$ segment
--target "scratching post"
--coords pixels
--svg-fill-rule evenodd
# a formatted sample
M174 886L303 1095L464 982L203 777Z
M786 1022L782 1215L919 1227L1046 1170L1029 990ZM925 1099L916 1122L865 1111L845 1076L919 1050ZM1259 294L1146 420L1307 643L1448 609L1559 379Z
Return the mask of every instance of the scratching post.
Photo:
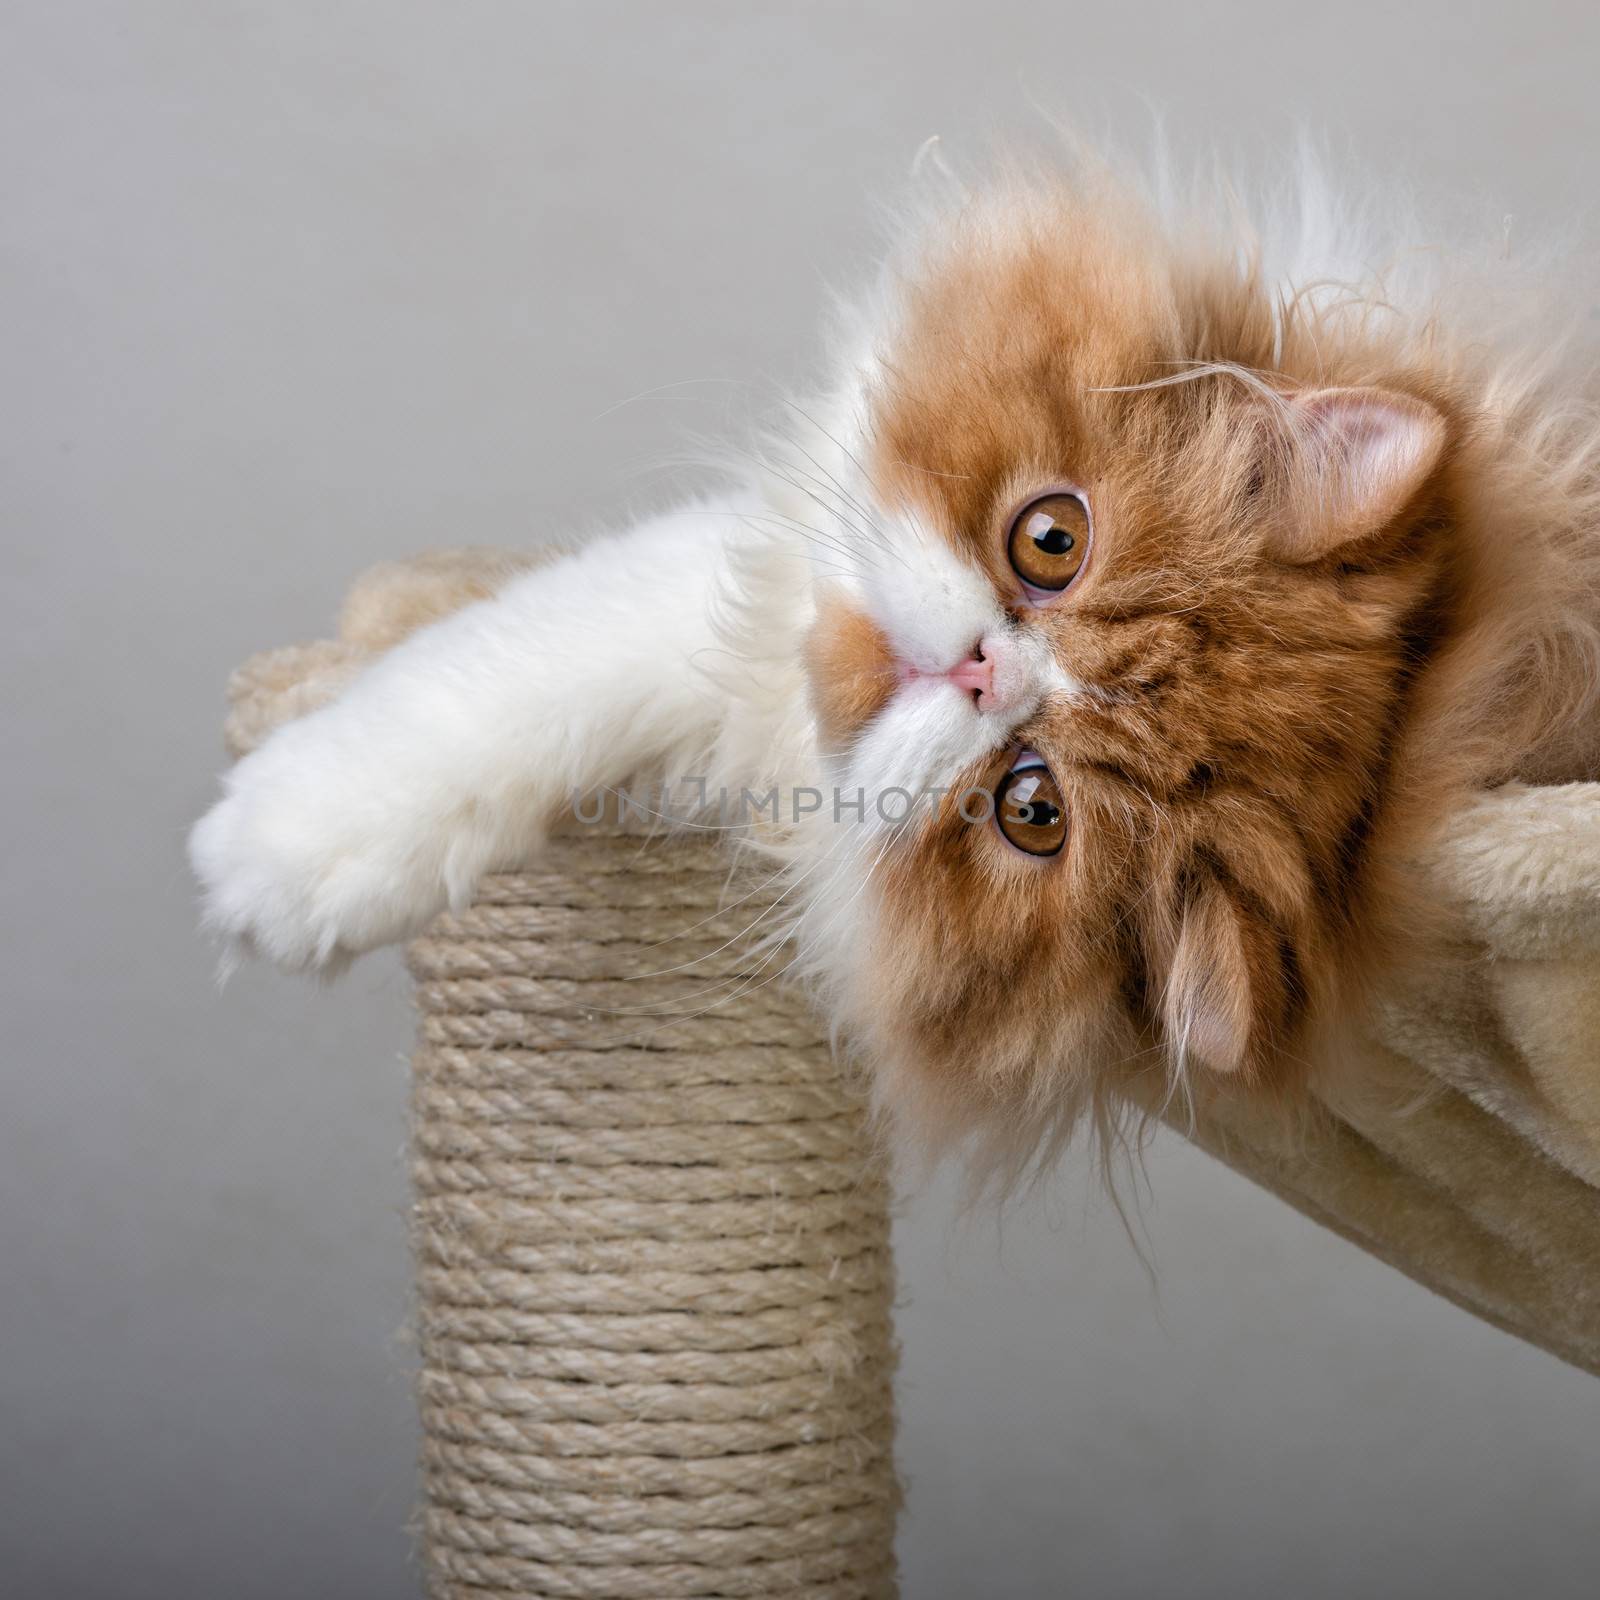
M727 856L702 841L654 841L580 828L557 840L536 871L488 880L468 913L442 919L409 952L422 1014L415 1078L413 1148L423 1444L422 1557L430 1593L441 1600L550 1596L638 1600L744 1596L879 1600L895 1595L891 1273L887 1192L858 1087L840 1071L802 1002L740 937L771 896L728 878Z

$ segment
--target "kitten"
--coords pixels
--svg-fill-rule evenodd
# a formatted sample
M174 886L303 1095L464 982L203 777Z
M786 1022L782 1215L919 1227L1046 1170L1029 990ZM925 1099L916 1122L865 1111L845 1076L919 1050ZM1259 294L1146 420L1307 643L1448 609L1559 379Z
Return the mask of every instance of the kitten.
M234 768L190 843L209 928L290 968L324 968L415 932L491 870L523 860L571 798L650 775L778 799L750 831L781 854L798 960L840 1031L875 1063L887 1098L936 1130L988 1124L1056 1132L1135 1080L1283 1093L1322 1060L1383 969L1444 959L1450 932L1405 871L1434 822L1483 784L1591 777L1600 769L1600 442L1590 381L1556 323L1503 328L1501 269L1456 285L1440 251L1385 257L1310 177L1287 228L1304 252L1280 261L1272 235L1196 220L1089 163L1065 176L1004 179L919 226L848 324L833 384L813 406L794 406L751 470L724 491L590 544L415 634L369 668L335 703L283 728Z

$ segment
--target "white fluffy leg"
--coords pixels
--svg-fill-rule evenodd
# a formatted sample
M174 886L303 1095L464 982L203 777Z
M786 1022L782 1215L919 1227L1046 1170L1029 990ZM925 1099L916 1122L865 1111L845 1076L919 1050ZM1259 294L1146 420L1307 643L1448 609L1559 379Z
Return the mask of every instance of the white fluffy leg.
M727 709L710 679L695 670L693 656L715 645L712 596L739 528L735 503L720 501L653 519L513 581L501 594L424 629L374 664L333 704L282 728L224 777L225 795L192 831L189 856L202 888L204 921L233 951L254 950L289 968L335 969L355 954L412 935L448 904L465 902L480 874L523 857L577 788L617 782L649 763L688 760L715 741Z

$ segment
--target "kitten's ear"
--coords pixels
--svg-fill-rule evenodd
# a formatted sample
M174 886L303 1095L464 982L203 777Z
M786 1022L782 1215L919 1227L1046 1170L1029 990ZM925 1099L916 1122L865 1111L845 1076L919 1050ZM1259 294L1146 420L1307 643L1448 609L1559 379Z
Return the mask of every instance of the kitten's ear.
M1261 1064L1283 1019L1285 995L1282 955L1270 930L1253 925L1245 910L1212 874L1201 874L1187 890L1161 1000L1161 1021L1170 1047L1177 1058L1225 1075L1248 1072Z
M1406 395L1373 387L1314 390L1289 400L1282 438L1285 453L1280 465L1281 499L1268 545L1274 555L1295 565L1319 559L1343 544L1373 534L1407 507L1439 463L1447 437L1444 419L1431 405Z

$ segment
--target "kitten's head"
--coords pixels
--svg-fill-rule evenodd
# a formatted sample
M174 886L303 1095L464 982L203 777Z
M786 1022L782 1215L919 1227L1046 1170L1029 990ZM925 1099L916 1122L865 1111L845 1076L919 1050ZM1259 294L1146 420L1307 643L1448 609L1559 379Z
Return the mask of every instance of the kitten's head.
M1292 1070L1308 1020L1328 1004L1352 941L1361 940L1364 863L1411 674L1428 648L1442 573L1440 496L1452 435L1449 400L1417 370L1374 362L1359 341L1314 351L1246 268L1219 257L1184 258L1135 214L1066 197L1005 208L963 224L899 289L836 455L806 467L842 572L824 580L806 665L833 797L808 834L801 943L855 1035L959 1126L985 1107L1050 1115L1083 1107L1109 1073L1183 1073L1269 1086Z

